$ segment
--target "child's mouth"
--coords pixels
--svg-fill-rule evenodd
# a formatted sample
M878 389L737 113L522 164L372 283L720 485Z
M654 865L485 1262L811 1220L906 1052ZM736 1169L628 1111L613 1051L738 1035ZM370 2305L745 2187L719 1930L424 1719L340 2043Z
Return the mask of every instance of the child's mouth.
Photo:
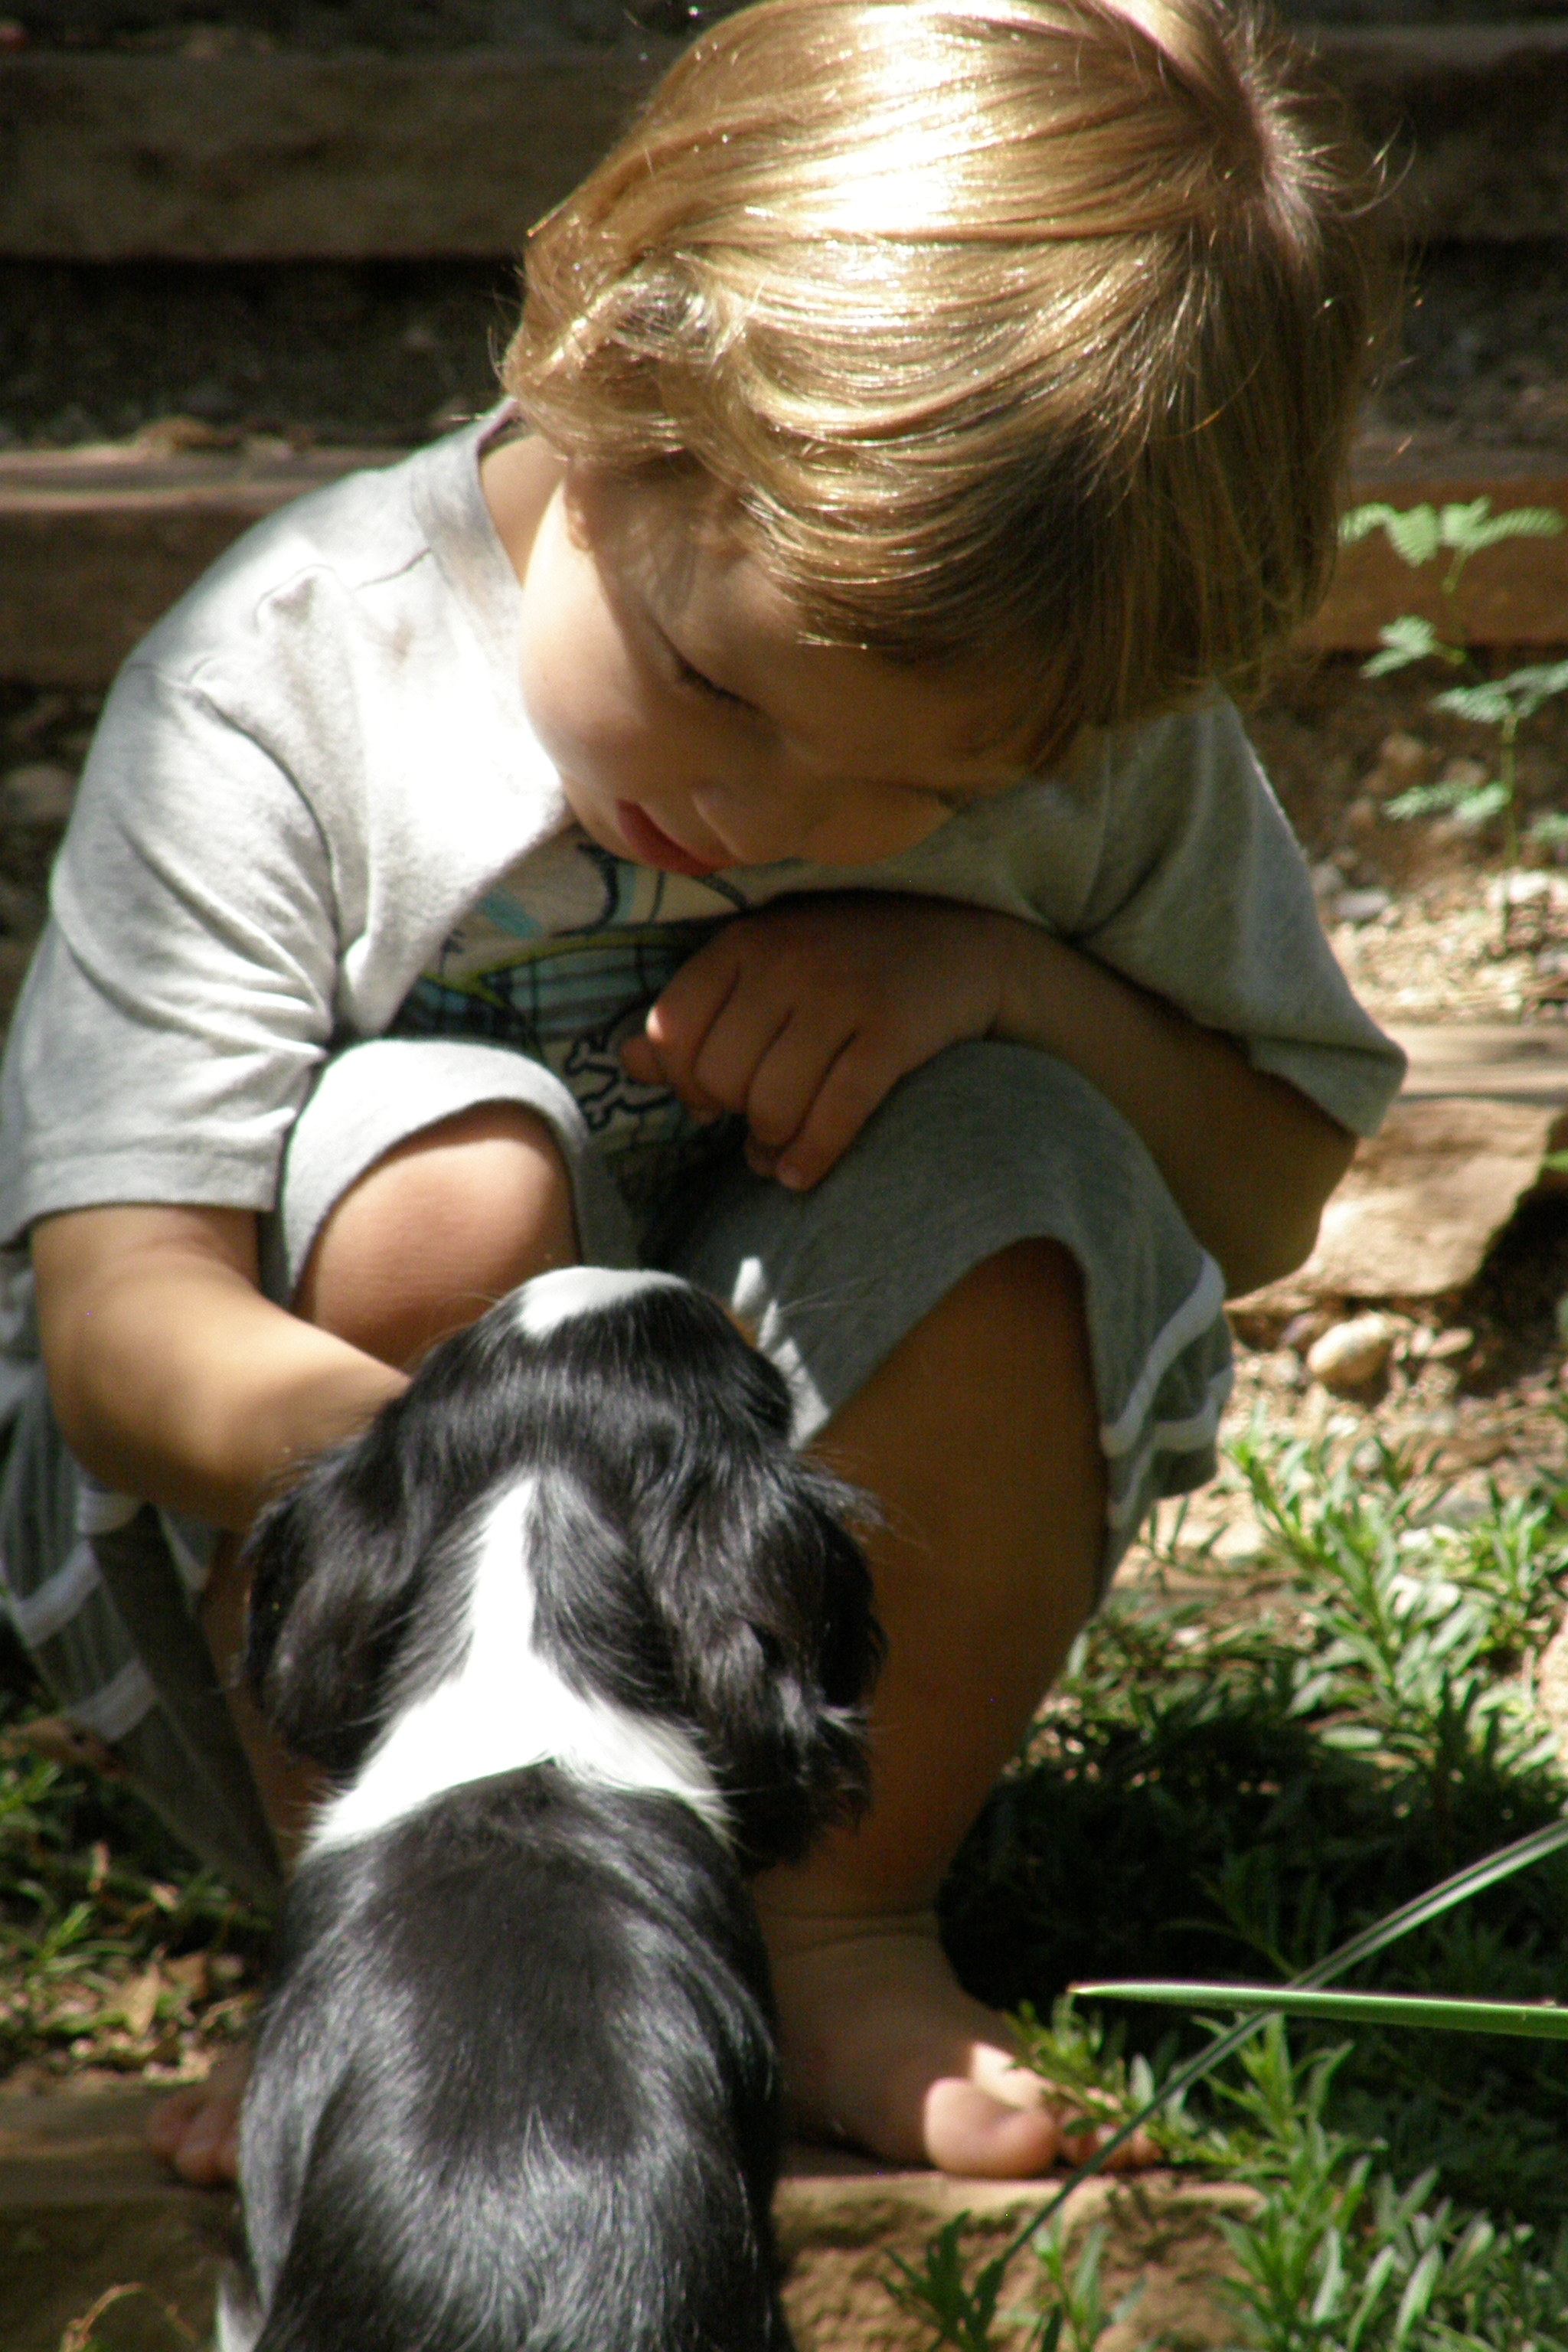
M623 801L616 805L616 821L637 862L683 876L700 878L721 869L717 861L700 859L669 836L637 804Z

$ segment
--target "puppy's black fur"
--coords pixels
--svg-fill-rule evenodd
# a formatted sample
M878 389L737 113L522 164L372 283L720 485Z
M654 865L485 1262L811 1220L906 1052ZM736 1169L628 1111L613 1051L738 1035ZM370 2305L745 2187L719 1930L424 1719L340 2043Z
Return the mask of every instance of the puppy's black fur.
M576 1272L536 1283L437 1349L361 1439L321 1459L256 1529L248 1679L289 1747L325 1764L349 1793L338 1830L331 1807L296 1877L243 2120L241 2166L252 2292L229 2300L223 2342L264 2352L784 2352L771 2216L781 2129L766 1963L741 1874L800 1855L826 1824L854 1818L868 1794L863 1706L880 1653L864 1559L843 1524L852 1498L791 1451L785 1388L710 1300L668 1279L610 1281ZM395 1741L448 1684L493 1709L498 1680L474 1655L478 1582L510 1579L517 1491L524 1497L515 1570L531 1592L530 1690L553 1690L577 1727L558 1761L528 1721L499 1727L518 1764L454 1787L438 1752L431 1789L353 1813ZM629 1785L624 1749L592 1748L603 1721L670 1734L712 1796Z

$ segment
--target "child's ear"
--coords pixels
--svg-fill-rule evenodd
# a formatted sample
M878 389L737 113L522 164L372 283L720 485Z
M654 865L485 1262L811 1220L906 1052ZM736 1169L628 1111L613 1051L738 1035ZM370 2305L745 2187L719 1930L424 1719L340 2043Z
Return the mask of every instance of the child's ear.
M268 1721L289 1749L342 1777L356 1769L384 1720L387 1678L410 1616L428 1533L400 1474L395 1402L363 1435L319 1457L292 1488L264 1508L247 1540L241 1562L251 1570L244 1670L246 1683Z

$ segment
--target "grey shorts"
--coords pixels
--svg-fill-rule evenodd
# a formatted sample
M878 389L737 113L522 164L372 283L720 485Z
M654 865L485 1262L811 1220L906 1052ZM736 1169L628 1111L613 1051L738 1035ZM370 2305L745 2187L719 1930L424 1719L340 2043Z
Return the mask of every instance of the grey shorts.
M353 1046L326 1065L291 1136L276 1213L263 1230L263 1279L270 1296L288 1302L322 1223L340 1195L396 1143L481 1101L519 1101L550 1120L571 1173L582 1256L592 1264L655 1264L687 1276L731 1305L791 1385L798 1442L807 1443L966 1272L1021 1238L1062 1242L1081 1267L1109 1488L1103 1568L1107 1580L1154 1501L1207 1479L1231 1370L1220 1270L1191 1235L1140 1139L1076 1072L1033 1049L987 1042L952 1047L901 1081L828 1177L805 1196L752 1175L731 1147L681 1177L651 1226L624 1204L572 1097L545 1067L505 1048L461 1041L388 1038ZM273 1885L271 1846L190 1610L210 1543L209 1532L95 1488L69 1461L36 1373L16 1418L0 1498L0 1561L13 1620L66 1716L111 1746L126 1773L197 1852L256 1893Z

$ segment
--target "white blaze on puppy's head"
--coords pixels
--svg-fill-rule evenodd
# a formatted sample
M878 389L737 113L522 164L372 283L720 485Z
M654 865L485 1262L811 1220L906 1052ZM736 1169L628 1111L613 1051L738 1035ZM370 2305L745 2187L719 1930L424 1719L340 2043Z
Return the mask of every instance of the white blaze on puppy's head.
M538 1480L527 1476L499 1496L487 1514L475 1543L462 1661L456 1672L396 1719L377 1742L352 1786L325 1805L309 1841L311 1853L380 1831L451 1789L549 1760L587 1782L612 1788L668 1794L687 1801L721 1839L729 1834L728 1812L713 1775L686 1727L634 1713L610 1700L574 1689L539 1652L534 1642L535 1591L531 1561Z
M542 1338L565 1322L604 1309L645 1289L685 1287L679 1276L655 1270L575 1265L538 1276L522 1286L516 1296L517 1323L529 1338Z

